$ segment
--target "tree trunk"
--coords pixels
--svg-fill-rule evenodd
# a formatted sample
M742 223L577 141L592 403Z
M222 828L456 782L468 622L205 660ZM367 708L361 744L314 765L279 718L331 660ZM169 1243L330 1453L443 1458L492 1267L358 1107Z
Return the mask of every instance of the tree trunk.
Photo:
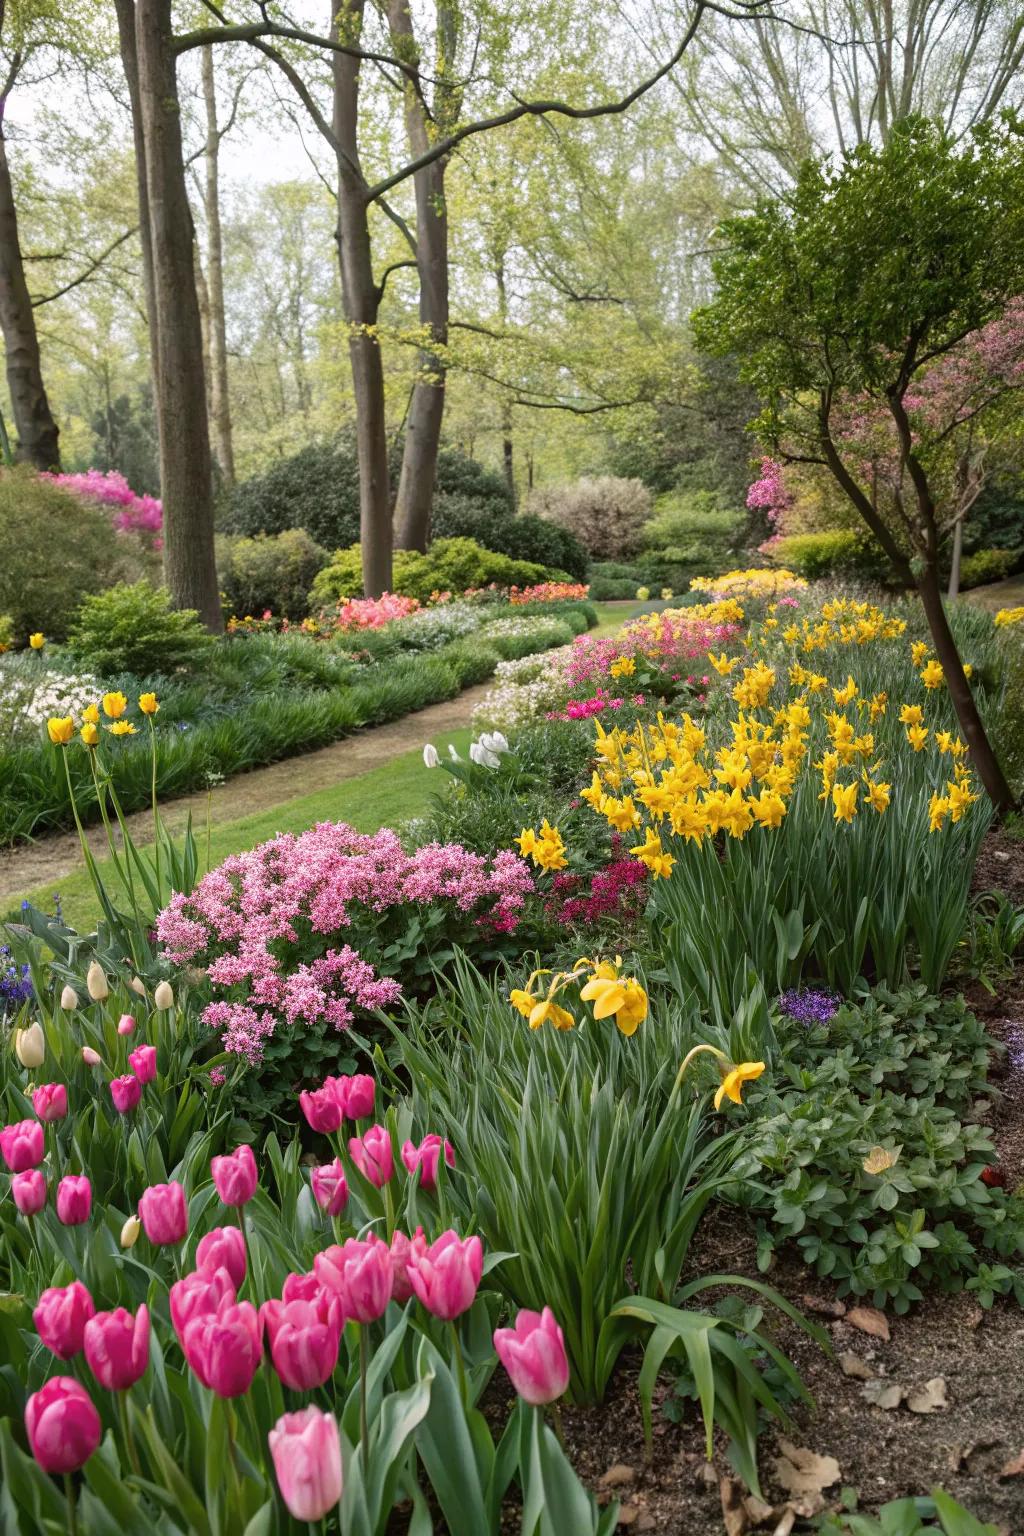
M147 315L151 378L154 386L154 410L159 431L159 398L156 386L158 367L157 319L154 295L153 260L142 109L139 94L138 54L136 38L135 0L114 0L118 27L120 54L128 91L131 111L135 160L140 242L142 258L144 296Z
M209 410L214 452L222 479L230 486L235 480L232 427L228 383L222 237L219 198L219 161L220 133L218 128L213 53L213 45L206 45L201 50L203 88L206 118L204 207L207 239L206 262L206 278L208 297L210 376L209 385Z
M60 470L59 430L51 410L43 380L37 331L21 253L16 209L3 128L3 118L7 96L0 97L0 322L5 346L7 379L18 440L17 456L34 464L39 470ZM16 72L16 67L8 77L8 90Z
M343 308L349 331L349 348L355 399L357 452L360 488L360 522L364 592L367 597L378 597L391 586L393 544L383 371L377 328L380 293L374 279L365 180L359 167L358 132L359 59L336 52L333 56L333 129L336 145L338 181L338 244ZM336 13L332 0L332 35L357 43L362 22L363 0L353 0Z
M514 445L512 433L512 411L510 402L504 402L502 409L502 445L504 474L514 507L516 503L516 493L514 463Z
M171 0L136 0L136 40L153 269L153 307L157 336L155 386L158 405L165 576L175 605L197 609L207 627L216 632L223 627L214 556L212 473L200 320L193 259L193 231L185 178L175 64L171 45Z
M998 813L1003 814L1014 808L1014 798L982 723L944 607L936 564L932 560L916 581L931 633L937 658L941 664L963 737L970 750L971 758L983 785Z

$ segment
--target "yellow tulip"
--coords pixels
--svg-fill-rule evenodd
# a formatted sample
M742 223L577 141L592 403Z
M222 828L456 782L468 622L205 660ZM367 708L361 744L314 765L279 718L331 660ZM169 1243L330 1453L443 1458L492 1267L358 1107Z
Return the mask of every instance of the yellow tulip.
M100 717L99 707L95 704L90 704L83 712L82 718L84 723L89 724L98 724Z
M138 702L141 712L149 716L153 716L159 709L159 705L156 694L152 692L148 692L140 695Z
M27 1069L31 1070L41 1066L45 1058L45 1039L41 1025L36 1020L27 1029L16 1029L14 1039L15 1053L20 1064Z
M81 739L87 748L94 748L98 745L100 737L99 729L97 725L91 722L86 722L81 728L80 733Z
M109 728L111 735L118 737L128 736L136 733L136 728L132 722L124 720L116 720Z
M102 703L103 712L112 720L118 720L125 712L128 706L127 698L121 691L107 693L103 696Z
M34 632L29 637L29 644L32 649L38 651L42 649L45 644L45 635L41 632Z
M74 722L72 716L50 718L47 722L47 730L50 741L55 745L61 746L66 745L72 740L74 733Z
M742 1087L744 1083L755 1080L765 1072L765 1062L745 1062L733 1067L723 1075L721 1084L715 1095L714 1106L717 1111L725 1098L737 1104L742 1104Z

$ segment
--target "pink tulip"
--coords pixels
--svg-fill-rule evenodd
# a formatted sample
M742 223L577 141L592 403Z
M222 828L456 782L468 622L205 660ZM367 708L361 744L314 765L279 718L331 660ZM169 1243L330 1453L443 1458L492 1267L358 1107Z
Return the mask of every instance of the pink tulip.
M188 1228L188 1213L184 1190L178 1181L150 1186L144 1191L139 1202L138 1213L147 1237L155 1245L167 1245L179 1243L185 1236Z
M335 1158L331 1163L313 1168L311 1176L311 1186L314 1197L319 1207L330 1217L337 1217L343 1212L348 1200L348 1186L340 1159Z
M427 1248L421 1226L412 1239L397 1229L393 1235L390 1247L390 1256L392 1271L392 1299L402 1305L414 1294L408 1271L408 1265L415 1247Z
M108 1390L120 1391L129 1389L146 1371L149 1361L150 1320L147 1307L142 1305L135 1316L123 1308L97 1313L86 1323L84 1333L84 1349L86 1360L99 1385Z
M127 1036L133 1033L136 1026L134 1018L130 1015L124 1013L120 1018L117 1027L118 1034L122 1036Z
M56 1208L58 1219L64 1225L77 1225L86 1223L90 1218L92 1192L89 1177L68 1175L61 1179L58 1186L56 1200Z
M11 1193L16 1207L21 1214L27 1216L34 1216L45 1208L47 1197L47 1185L45 1176L40 1169L33 1169L11 1176Z
M454 1151L450 1143L434 1133L426 1135L418 1147L409 1139L402 1146L402 1161L411 1176L419 1169L421 1186L428 1194L436 1191L438 1168L442 1153L449 1168L455 1168Z
M66 1288L54 1287L43 1292L33 1312L33 1319L38 1335L46 1347L60 1359L67 1360L79 1353L83 1346L84 1330L88 1322L95 1314L95 1307L88 1289L80 1281L73 1281Z
M285 1279L282 1295L285 1302L296 1300L315 1300L324 1289L319 1279L315 1273L290 1273Z
M327 1077L322 1087L330 1089L340 1107L343 1118L355 1121L368 1118L373 1114L375 1098L375 1081L371 1076L365 1075Z
M86 1389L71 1377L57 1376L47 1381L41 1389L29 1397L25 1410L26 1430L33 1455L45 1473L59 1475L74 1472L84 1465L99 1446L102 1434L101 1420Z
M549 1403L562 1396L568 1387L570 1374L563 1333L549 1307L539 1314L527 1309L519 1310L514 1328L497 1329L493 1336L494 1347L511 1380L516 1391L527 1403L537 1406Z
M434 1315L445 1320L452 1320L467 1310L473 1303L481 1279L483 1258L481 1240L477 1235L463 1240L450 1229L424 1250L414 1247L408 1263L408 1274L417 1299Z
M262 1329L255 1307L247 1302L235 1303L225 1299L214 1313L195 1316L184 1327L182 1346L187 1362L203 1384L224 1399L242 1396L249 1390L262 1356Z
M143 1086L139 1078L132 1074L127 1074L112 1080L109 1086L114 1107L118 1114L124 1115L129 1113L137 1107L141 1099Z
M389 1132L383 1125L374 1125L368 1129L363 1137L354 1137L349 1139L349 1151L355 1165L367 1180L376 1188L380 1188L391 1180L394 1170L393 1150Z
M324 1298L328 1305L322 1308L310 1301L267 1302L261 1310L265 1320L274 1368L284 1384L294 1390L307 1391L324 1384L332 1374L337 1364L340 1338L341 1308L337 1298ZM331 1299L334 1305L333 1317L329 1309Z
M269 1433L268 1440L282 1498L291 1515L298 1521L316 1523L338 1505L342 1491L342 1458L337 1420L330 1414L311 1405L300 1411L283 1415Z
M81 1054L83 1062L88 1066L93 1067L100 1065L102 1061L100 1054L91 1047L86 1046L82 1048Z
M242 1144L227 1156L215 1156L211 1161L211 1173L216 1188L222 1202L229 1207L239 1207L249 1202L255 1194L258 1177L256 1164L251 1146Z
M343 1246L334 1245L314 1257L314 1272L323 1286L339 1295L346 1317L361 1323L370 1323L383 1315L391 1298L392 1278L390 1251L386 1243L372 1235L365 1242L349 1238Z
M144 1085L154 1080L157 1074L157 1051L155 1046L142 1044L129 1054L128 1060L133 1072L140 1083Z
M234 1302L237 1298L230 1274L225 1268L214 1271L190 1273L171 1286L169 1296L171 1321L180 1344L183 1340L185 1328L196 1317L215 1314L224 1301Z
M68 1111L67 1088L62 1084L42 1084L33 1091L32 1099L34 1111L39 1121L46 1123L54 1122L64 1118Z
M200 1240L196 1252L196 1268L199 1273L211 1274L220 1269L228 1270L235 1292L240 1289L245 1279L247 1258L245 1239L238 1227L224 1226L213 1229Z
M342 1120L342 1110L333 1093L327 1086L315 1090L300 1092L299 1103L304 1115L312 1129L329 1135L338 1129Z
M11 1173L17 1174L35 1167L42 1161L45 1149L43 1128L38 1120L25 1120L5 1126L0 1132L0 1152Z
M317 1322L329 1327L340 1336L346 1321L340 1296L320 1285L313 1274L306 1276L289 1276L285 1283L283 1299L279 1301L275 1298L263 1303L260 1309L261 1320L272 1346L279 1325L288 1315L288 1309L294 1305L311 1308ZM297 1287L293 1284L289 1287L289 1281L300 1281L305 1283ZM303 1295L296 1294L297 1289L305 1291Z

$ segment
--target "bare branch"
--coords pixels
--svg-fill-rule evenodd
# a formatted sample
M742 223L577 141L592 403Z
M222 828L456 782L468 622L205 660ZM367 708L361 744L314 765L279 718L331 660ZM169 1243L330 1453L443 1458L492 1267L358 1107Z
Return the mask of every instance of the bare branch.
M31 308L36 309L61 297L88 280L121 245L138 233L139 225L134 225L120 235L95 258L75 277L52 293L33 299Z

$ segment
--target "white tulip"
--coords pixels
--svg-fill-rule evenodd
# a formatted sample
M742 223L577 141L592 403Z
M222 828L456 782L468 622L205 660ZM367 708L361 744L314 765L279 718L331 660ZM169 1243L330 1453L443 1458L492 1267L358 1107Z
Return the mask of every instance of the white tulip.
M145 984L136 975L129 984L132 990L138 995L144 997L146 992Z
M160 981L154 991L153 998L155 1007L159 1010L168 1010L174 1006L174 994L171 985L166 981Z
M141 1223L137 1215L132 1215L127 1218L122 1227L120 1237L120 1245L124 1250L133 1247L141 1233Z
M96 1002L103 1002L109 997L109 989L106 976L100 964L95 960L90 963L87 973L86 982L89 997Z
M423 749L423 760L426 767L431 768L435 768L440 765L441 760L438 751L431 743L426 743Z
M500 731L482 734L480 738L481 743L491 752L501 754L508 753L510 749L507 739Z
M448 749L450 759L454 762L461 762L462 760L453 744L449 744Z
M15 1030L15 1050L17 1058L21 1065L30 1070L39 1067L45 1059L45 1039L41 1025L37 1020L26 1029Z
M72 1011L78 1008L79 1004L79 999L77 994L72 985L68 984L63 987L60 999L60 1007L66 1011Z

